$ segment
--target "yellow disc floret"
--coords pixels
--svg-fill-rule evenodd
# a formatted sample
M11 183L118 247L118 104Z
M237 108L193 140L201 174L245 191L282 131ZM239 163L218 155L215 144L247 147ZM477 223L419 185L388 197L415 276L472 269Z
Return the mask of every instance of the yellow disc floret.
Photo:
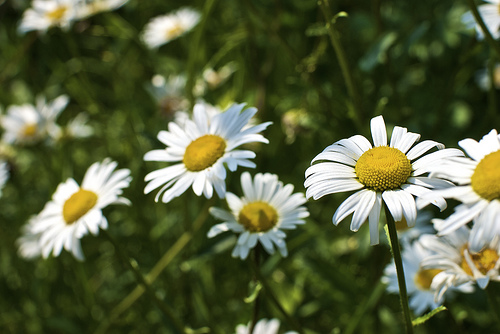
M247 231L252 232L264 232L269 230L275 226L278 221L278 215L275 209L267 203L261 201L257 201L246 204L239 213L238 220L239 223L244 226Z
M368 188L378 191L383 191L400 187L408 178L411 174L412 170L412 166L409 159L398 149L386 146L379 146L364 152L358 160L355 166L355 172L359 181Z
M435 276L443 270L437 269L420 269L416 274L414 278L415 285L420 289L423 290L429 290L431 286L432 281Z
M88 211L94 207L97 201L98 197L94 192L82 189L80 189L75 193L71 197L67 199L63 206L63 217L67 225L69 225L73 223L85 215Z
M67 9L66 6L60 6L55 9L47 13L48 18L52 21L58 21L62 19Z
M489 200L500 199L500 151L496 151L485 156L477 165L471 179L471 185L474 191L483 198Z
M478 253L470 253L470 256L475 266L483 275L487 274L489 270L493 269L499 259L499 255L495 249L486 248ZM461 267L468 275L473 276L473 273L469 266L464 257L464 253L465 247L462 251L462 256Z
M198 138L189 144L186 149L183 159L183 163L189 171L197 172L205 169L211 166L220 158L224 155L226 147L226 143L224 139L216 135L205 135Z
M21 131L23 136L26 137L33 137L36 135L38 127L37 128L37 124L28 124L24 126Z

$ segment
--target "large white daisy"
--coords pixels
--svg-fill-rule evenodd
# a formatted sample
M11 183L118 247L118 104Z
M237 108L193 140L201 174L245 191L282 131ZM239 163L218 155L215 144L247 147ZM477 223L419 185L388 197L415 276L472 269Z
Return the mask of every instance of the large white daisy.
M447 234L471 221L480 215L486 215L490 218L480 220L480 224L486 224L485 228L494 229L500 225L500 136L495 129L493 130L478 142L472 139L464 139L458 143L465 151L470 158L450 159L434 167L430 176L450 180L459 185L449 189L437 190L419 199L417 203L420 208L427 205L434 195L458 200L464 203L457 207L456 211L439 225L439 234Z
M378 244L379 240L378 224L383 200L396 222L405 218L409 227L415 226L417 212L414 196L420 196L435 188L448 187L452 184L443 180L429 178L423 175L429 171L433 165L440 162L443 158L463 155L462 151L455 149L444 149L444 145L433 141L427 140L412 147L421 138L419 134L408 132L406 128L396 126L393 130L390 143L388 146L386 128L382 115L371 119L371 130L374 146L364 136L356 135L349 138L340 140L329 146L312 160L312 165L305 172L306 198L318 199L328 194L358 190L339 206L332 219L335 226L352 213L351 231L357 231L368 218L369 222L371 244ZM444 198L435 198L432 202L442 210L447 206ZM439 151L423 155L433 148L438 148Z
M420 240L423 246L427 249L435 253L422 260L421 265L424 270L435 269L441 270L433 279L431 286L436 292L435 298L440 299L447 290L452 287L457 287L469 282L476 283L481 289L485 289L491 280L500 281L500 275L499 271L500 263L500 241L499 234L484 235L481 241L480 252L475 252L470 248L471 242L471 237L470 230L467 226L463 226L444 236L428 235L423 235ZM439 229L439 225L443 223L441 220L435 219L436 229Z
M243 110L245 104L233 104L227 111L209 116L204 103L194 105L193 120L186 120L182 127L177 122L169 122L167 131L160 131L157 138L168 147L164 149L156 150L145 153L144 161L174 162L176 164L157 170L146 175L145 180L149 182L143 191L147 194L156 189L161 187L154 200L158 201L161 195L161 200L166 203L185 192L191 185L195 194L199 196L203 193L206 198L212 198L214 188L220 198L225 197L226 187L225 183L226 173L225 164L232 173L240 166L254 168L255 164L249 160L255 157L255 153L248 150L235 150L240 146L247 143L258 142L268 143L268 140L258 133L266 129L272 122L267 122L244 129L244 128L257 111L256 107Z
M190 8L182 8L169 14L156 17L150 20L145 27L142 38L145 44L150 48L154 49L179 37L192 29L200 21L201 15L198 11Z
M228 191L226 199L231 212L215 207L210 208L210 213L215 217L225 222L214 226L208 232L209 239L223 232L230 230L240 235L231 256L244 259L248 256L249 250L254 248L259 241L268 253L273 254L276 247L284 257L288 255L285 241L286 235L283 230L295 229L297 225L305 223L304 218L308 217L309 213L303 205L306 201L302 193L292 194L294 188L292 184L283 185L275 174L256 174L253 181L249 173L244 171L241 176L241 184L244 196L240 198Z
M52 252L55 257L59 255L63 247L78 259L83 261L84 257L79 240L90 231L94 235L98 234L99 228L106 229L108 225L107 220L101 210L112 204L130 204L129 200L120 196L124 188L128 187L131 180L130 170L126 169L115 170L118 164L106 158L102 163L97 162L90 166L85 175L81 187L74 179L70 178L58 186L52 198L31 224L29 231L31 234L38 235L43 257L47 258Z
M477 7L477 9L482 19L492 36L496 39L500 38L500 13L499 8L500 4L500 0L483 0L489 4L483 4ZM471 11L469 11L462 16L462 22L469 28L475 28L477 35L477 39L484 39L484 34L480 26L476 21Z

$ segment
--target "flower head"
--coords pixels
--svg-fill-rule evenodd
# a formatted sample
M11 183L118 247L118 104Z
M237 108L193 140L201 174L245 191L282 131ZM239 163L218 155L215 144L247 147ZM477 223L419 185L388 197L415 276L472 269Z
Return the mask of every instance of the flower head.
M492 35L494 39L498 39L500 36L500 13L499 8L500 4L500 0L485 0L489 4L483 4L478 6L477 9L481 17L489 31ZM462 16L462 22L469 28L475 28L477 35L477 39L484 39L484 34L480 26L476 21L471 11L469 11Z
M201 16L199 12L190 8L182 8L172 13L156 17L149 21L147 25L145 26L142 38L145 44L150 48L156 48L177 38L189 31L195 26L197 25L200 20Z
M44 258L48 257L52 252L55 257L59 255L63 247L78 259L83 260L83 254L79 240L90 231L94 235L98 234L99 228L106 229L108 224L101 210L112 204L131 204L126 198L120 197L124 188L128 187L131 180L130 170L126 169L115 170L118 164L106 158L102 163L97 162L90 166L85 175L81 187L74 179L70 178L58 186L51 200L30 224L29 233L38 236L38 241Z
M229 230L240 234L236 245L232 253L232 257L239 257L244 260L248 255L250 249L256 246L259 241L268 253L274 254L274 245L284 257L288 254L285 241L286 234L282 230L295 229L297 225L305 223L304 218L308 217L309 213L306 208L301 205L306 201L302 193L292 194L294 187L290 184L284 186L278 179L277 175L256 173L253 181L248 171L241 174L241 183L244 196L240 198L228 191L227 196L227 202L231 211L215 208L210 208L210 213L215 217L225 222L213 226L208 233L209 238Z
M243 110L245 104L234 104L225 112L209 116L205 104L196 104L193 113L193 120L186 120L182 126L175 122L169 122L168 131L160 131L157 138L167 146L166 149L154 150L145 154L144 161L174 162L175 164L150 173L145 177L145 181L149 181L144 191L147 194L156 189L162 187L154 199L158 201L161 195L161 200L166 203L179 196L191 186L196 195L204 194L205 198L212 198L214 188L221 199L225 196L226 188L225 182L226 174L225 165L232 173L240 166L254 168L255 164L249 160L255 157L255 153L248 150L237 150L236 148L246 143L257 142L268 143L268 140L258 133L267 128L272 122L263 123L244 129L248 122L257 111L254 107Z
M374 145L361 135L356 135L349 138L340 140L329 146L312 160L313 165L306 170L305 177L306 197L316 199L333 193L358 190L340 205L332 218L335 225L353 213L351 230L356 232L365 221L369 220L371 244L378 244L379 240L378 224L383 200L396 222L406 219L408 226L414 226L417 213L414 196L420 196L434 188L449 187L451 183L441 180L421 176L430 171L431 167L446 157L463 155L461 151L454 149L444 149L444 145L433 141L427 140L412 147L419 138L419 134L408 132L406 128L395 126L388 146L385 123L381 115L371 120L371 129ZM433 204L443 209L447 206L443 198L435 198ZM439 151L422 156L435 146Z
M24 12L22 20L18 29L22 34L28 31L37 30L41 32L45 32L50 28L56 26L67 29L77 17L80 4L78 1L72 0L33 0L32 7L28 9Z
M273 319L269 320L265 319L261 319L256 323L252 333L249 333L251 324L245 325L241 324L236 327L236 334L277 334L280 326L280 321L277 319ZM290 331L284 334L297 334Z
M440 234L447 234L466 224L481 215L486 215L491 218L479 220L493 228L500 225L500 136L495 129L493 130L478 142L472 139L464 139L458 143L471 159L465 157L450 159L434 167L431 177L442 178L455 182L459 186L448 189L436 190L418 200L419 207L423 207L435 196L441 196L447 198L453 198L462 202L457 208L455 212L438 225Z

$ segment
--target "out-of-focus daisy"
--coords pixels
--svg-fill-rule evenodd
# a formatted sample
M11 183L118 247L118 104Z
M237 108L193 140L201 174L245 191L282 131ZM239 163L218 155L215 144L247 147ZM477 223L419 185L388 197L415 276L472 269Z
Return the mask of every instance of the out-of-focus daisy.
M222 67L218 70L214 70L213 68L206 68L203 72L202 76L204 81L210 89L214 89L218 87L222 84L235 72L236 68L233 63L228 63Z
M236 334L277 334L280 326L280 321L277 319L273 319L269 320L265 319L260 319L255 325L254 329L252 333L248 332L250 331L251 324L245 325L241 324L236 327ZM284 334L295 334L298 332L290 331Z
M240 198L229 192L225 195L231 212L214 207L210 208L210 213L215 217L225 222L213 226L208 233L209 238L229 230L240 234L236 245L231 256L244 259L248 256L249 250L256 246L259 241L268 253L273 254L276 247L284 257L288 255L285 241L286 235L282 230L295 229L297 225L305 223L304 218L308 217L309 213L306 208L302 206L306 201L302 193L292 194L294 188L292 184L283 185L275 174L256 174L253 181L249 173L244 171L241 176L241 183L244 196Z
M500 37L500 11L499 13L500 0L483 0L489 4L483 4L478 6L477 9L481 17L489 31L495 40ZM477 35L477 39L484 39L484 34L480 26L476 22L472 12L468 11L462 17L462 22L469 28L475 28Z
M271 122L267 122L243 129L257 111L256 107L243 110L245 104L233 104L227 111L209 117L205 104L198 103L194 106L193 120L187 120L183 126L173 122L168 123L168 131L160 131L157 138L168 147L146 153L143 160L148 161L175 162L175 164L150 173L145 177L145 181L149 181L144 191L147 194L156 189L161 187L155 199L157 202L160 198L165 203L182 194L191 186L195 194L199 196L203 193L206 198L212 198L214 187L219 197L224 198L226 190L225 180L226 176L225 164L232 173L240 166L254 168L255 164L249 160L255 157L255 153L248 150L235 150L240 146L247 143L258 142L268 143L268 140L258 133L270 126Z
M40 243L40 237L41 233L33 233L33 227L37 220L37 216L32 216L29 220L27 224L22 227L22 236L17 239L16 243L18 247L18 252L19 256L28 260L34 259L40 257L42 253L42 249Z
M62 95L47 104L44 97L38 99L36 107L30 104L26 104L19 106L9 106L7 109L7 115L3 115L0 119L0 123L5 131L2 138L6 143L27 144L32 144L47 138L48 137L57 137L60 132L59 126L55 123L58 116L68 103L69 99L66 95Z
M94 132L93 128L87 124L88 120L88 115L85 113L79 113L78 115L67 123L64 129L64 136L70 138L83 138L91 136Z
M482 90L487 91L490 89L491 85L490 75L488 69L485 68L480 70L476 71L475 78L478 85ZM494 67L492 75L494 87L496 89L500 89L500 64L496 63Z
M186 111L189 107L190 103L185 94L186 77L183 75L171 75L167 77L157 74L151 79L151 85L147 85L146 88L158 103L162 115L168 118L172 118L176 113L180 112L187 115Z
M493 228L500 225L500 137L495 129L478 141L471 139L462 140L458 143L472 160L464 157L451 159L435 166L431 176L445 179L455 182L459 186L448 189L436 190L420 199L418 203L419 207L425 206L434 195L447 198L453 198L464 203L457 207L455 212L439 224L439 234L446 234L466 224L482 214L490 216L492 220L487 222L488 228Z
M58 186L51 200L36 217L35 221L31 222L30 233L38 235L43 257L47 258L51 253L55 256L59 255L63 248L70 252L79 260L83 261L84 257L79 240L90 231L94 235L98 234L99 228L106 229L108 225L107 220L103 215L102 209L112 204L130 204L129 200L120 196L124 188L128 187L131 180L130 170L126 169L115 170L118 164L106 158L102 163L97 162L90 166L85 175L81 187L74 179L70 178Z
M74 0L32 0L32 7L26 10L23 15L22 20L18 28L19 32L24 33L28 31L37 30L41 32L45 32L50 28L56 26L66 29L68 29L74 20L77 19L77 14L81 7L82 2Z
M426 248L417 240L411 244L404 242L401 244L404 246L402 254L404 273L407 289L409 296L409 306L417 316L422 315L426 310L435 308L443 304L445 297L449 298L451 291L435 300L435 291L431 286L434 277L443 270L437 269L424 269L419 265L423 259L435 253ZM395 294L399 294L399 288L396 268L393 260L385 269L382 281L387 284L387 291ZM458 289L462 292L473 292L473 287L469 284L465 284Z
M435 298L439 300L450 287L457 287L469 282L475 282L481 289L485 289L491 280L500 281L499 266L500 268L500 249L499 234L485 236L482 240L482 246L480 252L473 252L470 248L470 231L467 226L463 226L458 229L444 236L428 235L423 235L420 240L425 248L436 253L422 260L421 265L423 269L430 270L434 269L441 270L433 279L431 286L436 292ZM437 219L433 222L437 225L442 224L441 220ZM439 225L435 227L439 230Z
M359 190L342 203L335 213L332 220L335 225L353 213L351 230L356 232L368 218L369 222L371 244L378 244L379 240L378 224L383 200L396 222L405 218L409 227L415 225L417 213L414 196L420 196L428 192L433 188L448 187L452 184L443 180L429 178L421 175L428 173L432 166L447 157L460 156L464 154L458 149L444 149L444 145L428 140L411 147L420 138L419 134L408 132L406 128L395 126L388 146L385 123L381 115L371 120L371 129L374 146L363 136L359 135L340 140L329 146L312 160L313 165L306 170L305 176L306 198L319 199L325 195L339 192ZM433 203L442 210L447 206L443 198L435 198ZM434 147L439 148L436 152L424 154Z
M102 12L111 11L119 8L129 1L127 0L89 0L91 1L85 0L87 1L83 1L82 5L78 13L78 19L82 19Z
M2 191L9 177L9 172L8 165L5 161L1 161L0 159L0 198L2 195Z
M156 17L150 20L145 27L142 38L146 45L150 48L156 48L173 40L190 31L193 27L197 25L200 20L201 16L199 12L190 8L183 8L169 14Z

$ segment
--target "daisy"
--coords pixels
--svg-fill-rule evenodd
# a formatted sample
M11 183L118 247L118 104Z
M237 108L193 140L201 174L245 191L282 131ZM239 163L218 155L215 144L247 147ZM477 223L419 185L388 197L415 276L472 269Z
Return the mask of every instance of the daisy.
M202 15L197 11L190 8L182 8L172 13L156 17L150 20L145 27L142 38L145 44L151 49L156 48L173 40L190 31L193 27L197 25Z
M103 12L107 11L111 11L119 8L129 1L127 0L93 0L89 1L84 1L82 8L78 12L78 19L82 19Z
M473 252L470 247L471 241L470 229L466 226L463 226L458 229L444 236L428 235L424 235L420 239L424 247L436 253L425 258L421 264L422 268L428 270L433 269L442 270L434 278L430 287L436 291L435 298L439 300L448 289L452 287L456 287L469 282L476 283L481 289L485 289L491 280L500 281L499 267L500 267L500 234L484 235L479 252ZM433 220L438 230L439 225L443 223L440 219Z
M494 39L498 39L500 36L500 14L499 12L500 0L483 0L489 4L483 4L477 7L479 13L486 26ZM477 35L477 39L484 39L484 34L481 28L477 23L471 11L467 11L462 17L462 21L469 29L475 28Z
M350 214L354 213L351 224L351 230L356 232L368 218L369 222L371 245L379 243L378 223L383 200L396 222L405 218L409 227L415 226L417 213L414 196L420 196L428 192L433 188L450 187L451 183L442 180L429 178L422 175L428 172L434 164L439 163L443 158L462 155L462 151L455 149L444 149L444 145L428 140L411 147L420 138L419 134L408 132L406 128L395 126L388 146L386 128L382 115L371 119L371 129L374 146L364 137L359 135L340 140L329 146L312 160L313 165L306 170L305 177L306 197L316 199L333 193L358 190L340 205L333 217L333 223L337 225ZM443 198L434 198L433 203L443 211L447 204ZM435 146L439 151L423 155Z
M71 138L85 138L91 136L94 132L93 128L87 124L88 119L88 115L85 113L79 113L78 115L67 123L64 132L64 136Z
M186 79L185 75L171 75L166 78L164 76L157 74L152 77L151 84L146 86L146 88L150 94L154 97L158 104L162 115L171 118L178 113L182 113L186 115L186 118L190 118L187 113L190 103L185 94Z
M228 191L227 196L227 201L230 211L212 207L209 212L215 217L225 222L214 226L208 231L208 237L211 238L221 233L229 230L240 234L236 245L232 253L232 257L239 257L244 260L248 255L250 249L254 248L259 241L269 254L274 254L274 245L285 258L288 254L285 241L286 235L283 230L295 229L297 225L305 223L304 218L308 217L309 213L306 208L302 206L306 201L302 193L292 194L294 188L292 184L283 185L275 174L256 174L253 181L249 173L244 171L241 176L241 183L244 196L240 198Z
M277 334L280 326L280 321L277 319L273 319L269 320L265 319L260 319L255 325L253 332L249 333L251 324L245 325L241 324L236 327L236 334L273 334ZM290 331L284 334L295 334L298 332Z
M434 196L441 196L447 198L453 198L462 202L454 213L444 220L443 224L439 224L439 234L447 234L466 224L480 215L488 215L491 219L480 220L491 227L500 225L500 137L495 129L493 130L478 142L472 139L463 139L459 144L471 159L463 157L448 160L436 166L430 175L431 177L444 178L459 185L449 189L436 190L418 200L418 207L424 207Z
M58 116L70 101L66 95L62 95L47 104L44 97L38 98L36 107L30 104L26 104L19 106L8 106L6 115L1 116L0 123L4 129L3 140L8 143L25 144L33 144L49 137L57 138L60 134L60 130L57 124L55 123Z
M27 9L24 13L18 29L20 33L24 33L28 31L36 30L43 33L47 31L50 28L56 26L66 29L68 29L73 21L77 18L78 12L81 7L81 1L77 0L32 0L32 8Z
M258 133L266 129L272 122L267 122L243 129L257 111L256 107L243 110L245 104L234 104L226 111L210 117L204 104L199 103L194 106L193 120L186 120L183 126L173 122L168 123L168 131L160 131L157 138L168 147L164 149L154 150L145 154L144 161L174 162L176 164L149 173L144 179L149 182L144 189L145 195L160 187L161 188L155 198L157 202L161 196L162 202L166 203L179 196L191 186L197 196L204 195L207 199L212 197L214 188L220 198L224 198L226 190L225 180L226 176L225 164L232 173L240 166L254 168L255 164L249 160L255 157L255 153L248 150L235 150L240 146L247 143L258 142L268 143L268 140Z
M423 269L420 264L423 259L434 254L433 252L423 246L419 240L417 240L411 244L403 242L403 249L402 256L406 285L409 296L409 305L415 315L420 316L428 309L432 310L443 304L445 298L451 297L451 291L436 300L434 299L436 291L430 286L434 277L443 270L437 269ZM382 281L387 284L387 291L395 294L399 294L399 289L396 268L393 260L385 269ZM460 292L465 292L469 293L473 291L473 287L469 284L465 284L459 288Z
M9 172L8 165L5 161L1 161L0 159L0 198L2 195L2 190L6 183L9 177Z
M493 81L493 85L495 89L500 89L500 63L496 63L493 69L492 78L494 80L490 80L490 74L488 69L486 68L476 71L475 76L476 83L477 83L480 88L484 91L488 91L491 87L491 81Z
M106 158L102 163L97 162L90 166L85 175L81 187L74 179L70 178L58 186L50 202L48 202L32 223L29 232L39 236L39 243L44 259L52 253L55 257L59 255L63 247L78 259L83 261L84 257L79 240L90 231L94 235L98 234L99 228L106 229L108 224L101 210L111 204L121 204L130 205L130 201L120 196L124 188L128 187L131 180L130 170L126 169L115 170L118 164Z

